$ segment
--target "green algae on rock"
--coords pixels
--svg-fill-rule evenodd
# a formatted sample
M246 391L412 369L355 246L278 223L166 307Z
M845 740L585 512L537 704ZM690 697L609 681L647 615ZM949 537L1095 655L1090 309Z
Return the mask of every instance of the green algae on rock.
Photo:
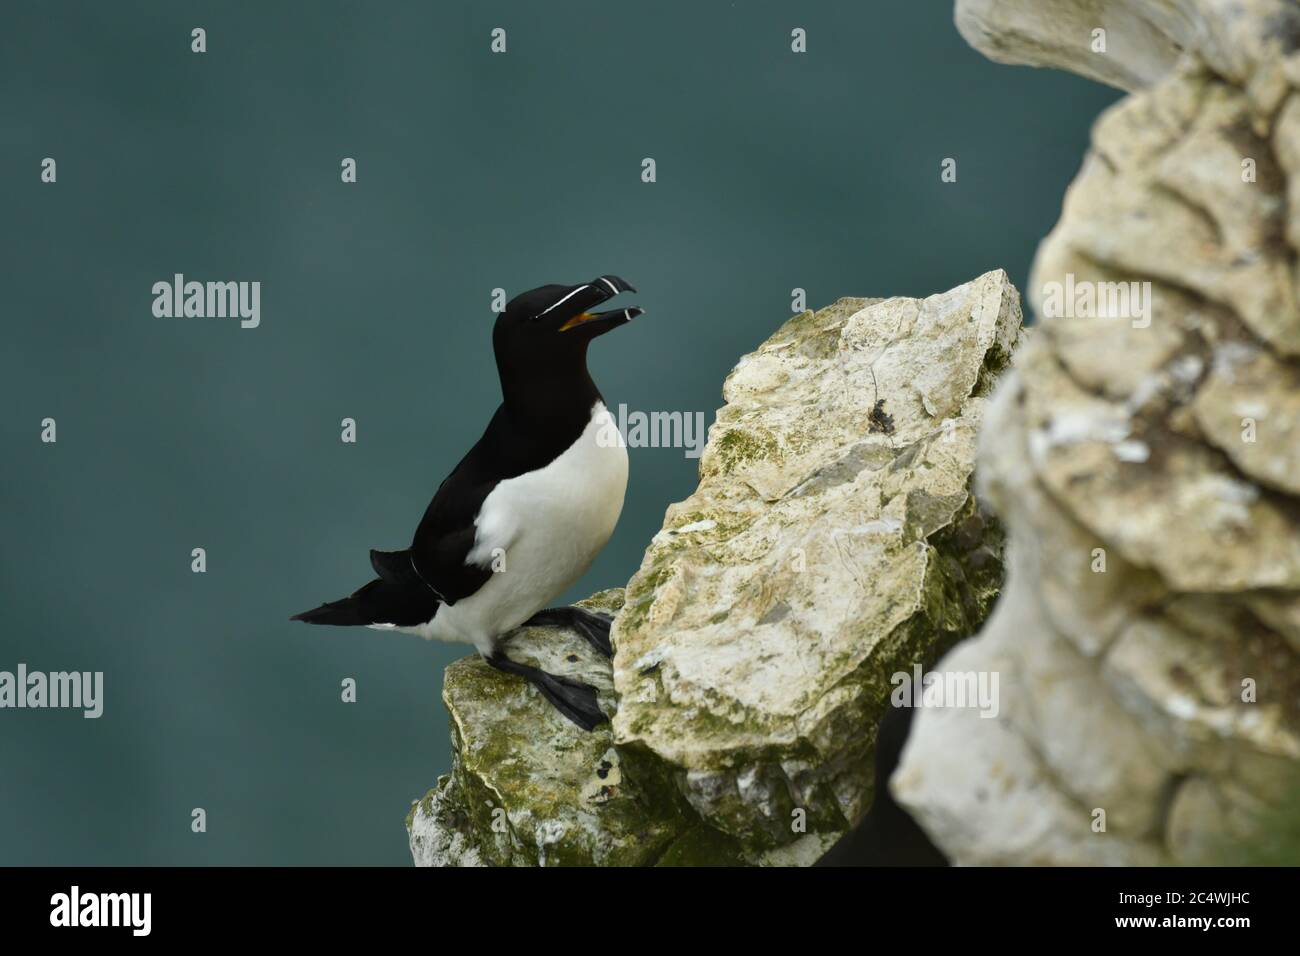
M416 865L650 865L699 824L686 811L667 779L656 779L654 766L638 767L635 753L628 758L613 746L608 724L587 734L562 717L530 684L494 670L475 655L458 660L446 669L443 698L452 721L453 768L414 808L406 821ZM521 628L508 644L510 656L552 672L572 675L597 687L603 709L613 709L610 667L575 632L551 628ZM621 588L599 593L581 605L614 612L623 604Z

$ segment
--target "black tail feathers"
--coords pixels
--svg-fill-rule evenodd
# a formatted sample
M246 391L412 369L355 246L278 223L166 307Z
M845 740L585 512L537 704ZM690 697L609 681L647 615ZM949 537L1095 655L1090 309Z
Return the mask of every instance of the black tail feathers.
M290 619L307 623L340 626L375 625L413 626L429 622L437 612L438 603L431 591L415 580L396 580L385 575L371 581L347 598L325 604L313 609L295 615Z
M352 626L391 622L378 619L375 615L378 610L375 598L383 583L379 578L364 586L349 597L336 601L323 604L316 608L293 615L290 620L314 624L342 626Z

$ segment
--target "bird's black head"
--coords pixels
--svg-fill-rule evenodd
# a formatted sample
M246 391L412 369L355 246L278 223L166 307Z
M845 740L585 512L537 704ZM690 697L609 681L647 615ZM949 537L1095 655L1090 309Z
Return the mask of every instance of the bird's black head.
M493 334L494 350L506 405L520 415L552 415L568 413L586 416L599 394L586 367L587 347L591 340L643 313L637 306L597 312L592 309L621 293L635 291L627 281L612 275L604 275L574 286L547 285L516 295L496 320Z
M522 293L513 298L496 320L494 331L494 347L500 363L503 359L512 364L520 360L532 362L571 356L585 357L586 346L594 338L629 321L642 313L641 308L633 307L597 312L591 310L622 292L635 292L634 288L623 279L612 275L602 275L590 281L573 286L545 285Z

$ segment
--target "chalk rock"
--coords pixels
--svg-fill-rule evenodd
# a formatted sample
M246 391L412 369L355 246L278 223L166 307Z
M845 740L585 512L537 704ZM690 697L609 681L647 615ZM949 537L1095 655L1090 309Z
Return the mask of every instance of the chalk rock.
M1300 486L1297 482L1300 350L1296 212L1300 204L1300 4L1273 0L957 0L957 22L973 45L1004 61L1059 66L1138 91L1103 115L1094 127L1092 148L1066 198L1061 220L1039 249L1027 296L1042 322L992 403L981 442L979 485L1009 531L1014 566L1001 605L984 631L940 663L939 670L1000 674L1002 693L996 717L956 708L920 712L890 789L956 863L1130 864L1299 859L1296 841L1277 853L1278 818L1300 782ZM1090 55L1085 24L1106 27L1110 55Z
M816 832L841 832L864 811L869 796L870 731L889 697L891 675L934 660L941 650L978 629L1001 584L1000 533L980 511L970 489L976 436L989 390L1021 339L1019 294L1000 270L928 299L850 300L795 318L733 369L700 463L700 486L688 499L672 506L627 590L627 603L614 626L615 743L650 752L673 770L682 791L699 816L751 849L791 843L794 820Z
M1174 68L1186 51L1193 50L1218 73L1248 88L1261 61L1273 59L1295 38L1286 34L1293 0L956 0L954 20L959 31L970 45L996 62L1059 68L1130 91L1155 84ZM1260 95L1277 96L1275 81L1262 77L1252 88Z

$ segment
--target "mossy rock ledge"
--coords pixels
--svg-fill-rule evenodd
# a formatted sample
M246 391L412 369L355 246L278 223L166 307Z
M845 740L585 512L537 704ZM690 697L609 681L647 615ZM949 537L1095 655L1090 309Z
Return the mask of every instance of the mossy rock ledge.
M848 299L793 317L732 370L700 464L700 486L687 500L672 505L627 588L601 592L584 603L616 612L612 669L575 634L524 627L510 641L511 656L593 683L612 722L588 735L566 721L532 688L470 656L446 668L443 697L452 720L453 767L407 816L412 854L419 865L802 865L813 861L870 805L874 728L888 701L893 673L933 664L955 642L978 631L1001 587L1003 534L971 493L977 434L990 390L1023 337L1019 296L1003 271L996 271L929 298Z

